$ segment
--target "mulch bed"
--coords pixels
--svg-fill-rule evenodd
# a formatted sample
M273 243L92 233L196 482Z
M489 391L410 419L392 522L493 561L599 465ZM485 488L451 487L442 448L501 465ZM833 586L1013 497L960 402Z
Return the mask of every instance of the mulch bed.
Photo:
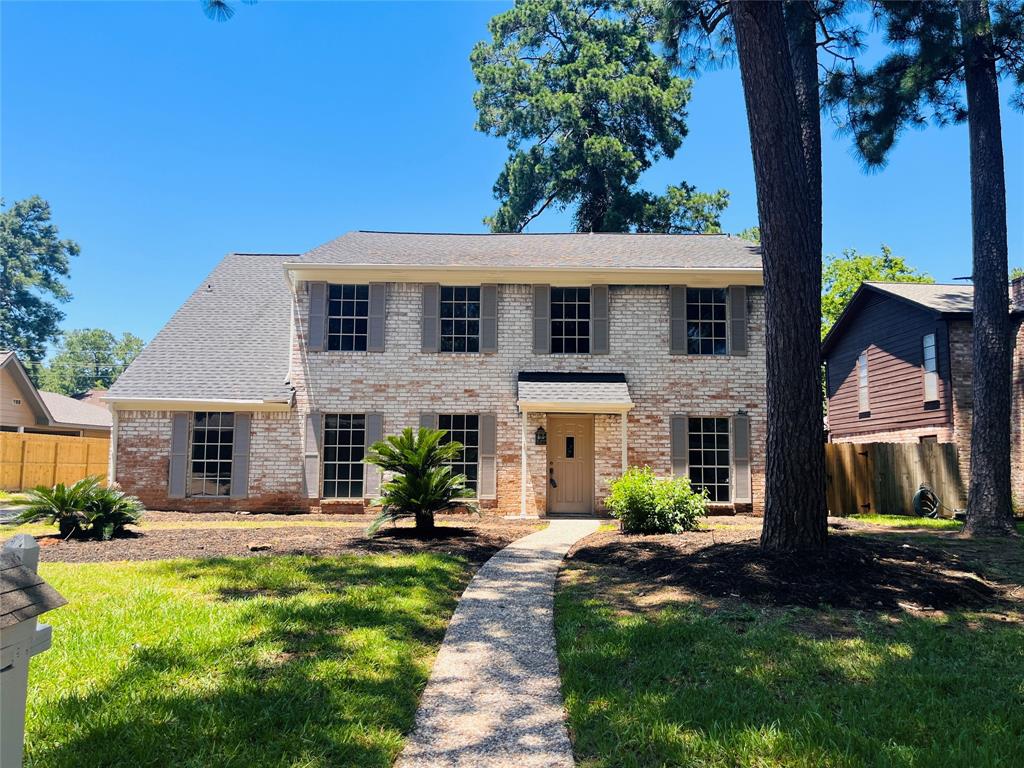
M435 534L428 538L418 538L409 527L386 527L372 537L366 537L365 529L372 518L351 518L361 524L350 527L303 527L298 519L294 527L254 528L194 528L137 532L108 542L75 540L64 541L57 535L38 537L42 561L89 562L298 554L319 555L435 552L461 556L476 564L481 564L509 543L542 527L536 523L464 517L444 518L448 524L435 529ZM273 515L236 516L232 514L184 515L177 513L153 513L146 520L166 522L174 521L283 519ZM310 520L339 520L339 516L307 515Z
M663 536L626 536L616 532L594 534L578 542L568 555L570 564L609 565L628 572L639 582L681 588L699 597L718 599L736 598L765 605L875 609L915 608L930 610L971 609L1009 601L1020 602L1020 586L984 578L952 550L928 547L908 536L830 533L827 550L823 554L789 555L762 552L757 544L759 532L737 528Z

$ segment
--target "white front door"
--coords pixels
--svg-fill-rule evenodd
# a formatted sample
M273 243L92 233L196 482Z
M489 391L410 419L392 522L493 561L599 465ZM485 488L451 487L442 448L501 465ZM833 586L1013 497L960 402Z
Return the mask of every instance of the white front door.
M548 428L548 443L547 447L548 469L547 509L553 513L592 513L594 476L593 442L594 430L593 417L589 415L571 415L563 416L549 415L547 420Z

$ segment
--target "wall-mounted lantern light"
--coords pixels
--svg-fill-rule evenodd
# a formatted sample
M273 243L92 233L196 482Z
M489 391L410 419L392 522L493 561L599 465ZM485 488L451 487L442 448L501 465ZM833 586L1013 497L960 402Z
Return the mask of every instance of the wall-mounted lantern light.
M544 427L538 427L535 433L535 445L542 446L547 445L547 433Z

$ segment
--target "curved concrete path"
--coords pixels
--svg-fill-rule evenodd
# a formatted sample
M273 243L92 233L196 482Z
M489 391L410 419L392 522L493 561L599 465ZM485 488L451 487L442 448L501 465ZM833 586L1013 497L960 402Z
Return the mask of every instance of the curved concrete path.
M560 563L571 544L599 528L596 520L553 520L547 528L518 540L491 558L477 573L462 596L448 628L418 709L414 730L395 768L506 768L571 768L574 763L565 723L553 627L554 582Z

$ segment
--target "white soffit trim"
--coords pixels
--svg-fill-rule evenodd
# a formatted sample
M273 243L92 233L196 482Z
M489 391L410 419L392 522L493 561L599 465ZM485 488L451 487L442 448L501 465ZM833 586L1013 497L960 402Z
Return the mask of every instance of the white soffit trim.
M595 414L618 413L625 413L634 408L635 403L582 401L557 401L551 402L518 400L517 405L522 413L535 412L560 413L590 413Z
M315 264L286 262L283 266L293 281L329 281L418 283L427 282L449 285L484 284L546 284L560 286L571 286L585 284L645 285L678 284L699 287L720 287L726 285L763 286L763 271L759 268L713 268L553 267L505 267L344 264Z

